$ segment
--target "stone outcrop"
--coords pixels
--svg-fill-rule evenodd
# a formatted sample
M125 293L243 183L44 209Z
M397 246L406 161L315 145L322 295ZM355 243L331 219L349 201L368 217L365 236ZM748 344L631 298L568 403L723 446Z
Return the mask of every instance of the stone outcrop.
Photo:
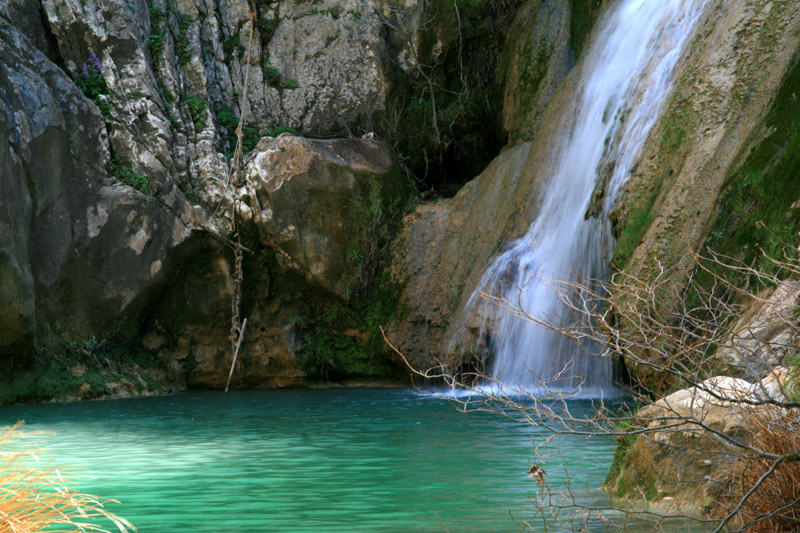
M389 337L416 368L425 369L433 365L433 358L446 356L449 331L460 308L468 300L486 265L503 240L507 224L517 218L520 200L519 189L527 187L521 183L531 143L523 143L499 155L482 174L469 183L452 199L418 207L404 219L404 227L394 244L393 276L404 289L401 298L401 307L406 313L389 327Z
M233 11L218 12L195 3L121 2L44 2L38 7L28 2L6 2L0 11L0 136L8 141L8 149L0 154L2 173L0 212L0 366L3 380L15 384L4 388L3 399L58 394L68 397L142 393L155 381L158 387L223 386L228 371L233 259L223 240L231 233L231 206L239 205L245 243L257 252L246 261L248 285L244 299L250 321L239 384L266 386L292 385L304 376L292 322L297 305L285 303L286 293L313 292L330 301L345 301L356 277L365 218L378 208L386 216L404 208L411 189L388 149L376 141L355 139L317 141L296 137L266 138L259 147L251 138L249 165L241 188L229 186L229 165L221 150L231 149L230 133L215 115L219 105L233 100L240 59L224 61L224 35L214 18L239 16ZM348 120L346 98L355 115L379 109L387 95L372 98L364 83L381 92L379 62L364 62L339 71L343 77L320 80L309 100L293 107L285 102L250 100L252 123L268 126L297 119L302 127L327 121L318 109ZM351 54L368 48L383 53L374 40L380 36L375 11L354 17L355 4L339 14L288 13L287 31L300 28L305 17L354 26L350 35L334 35ZM49 371L52 353L72 367L89 369L78 377L64 371L64 382L49 393L40 372ZM334 46L321 56L312 53L294 66L312 72L325 60L333 70L339 50ZM294 289L275 290L276 278L298 275ZM252 88L278 94L278 89L256 83L265 70L257 66ZM272 117L258 112L298 109L303 114ZM216 63L201 53L210 42L221 57ZM135 351L138 362L152 371L127 364ZM30 372L31 380L13 378L21 372ZM81 83L97 82L99 94ZM308 35L316 43L325 35ZM265 209L252 210L255 201Z
M246 200L239 207L243 220L255 224L261 244L279 251L278 258L285 268L294 271L313 283L344 299L356 284L354 263L363 243L359 242L370 214L376 210L389 213L393 205L403 206L410 200L412 192L410 182L400 171L387 148L376 141L356 139L314 140L285 134L277 139L265 138L258 145L246 167L246 192L238 194Z
M316 140L287 135L262 140L245 163L243 182L231 189L229 201L239 203L242 240L253 251L244 255L243 317L248 319L246 340L239 356L242 367L236 374L235 386L279 387L305 384L306 368L298 355L306 347L302 333L310 314L323 312L308 306L332 301L342 304L357 288L363 239L371 235L372 213L381 212L388 218L393 209L403 209L411 189L407 179L400 171L387 148L375 141L358 139ZM232 264L228 252L199 261L166 291L154 314L153 335L175 338L175 355L187 369L188 386L224 388L231 359L229 339L231 298L233 293Z
M724 376L710 378L697 386L677 391L639 410L635 427L645 431L634 437L625 437L627 443L619 449L606 482L607 489L618 496L640 501L644 495L647 501L667 508L672 511L714 512L717 498L739 465L746 462L748 456L741 448L737 449L725 441L749 443L757 429L768 422L781 416L782 410L769 402L785 402L791 391L787 369L778 367L762 380L754 383L741 379ZM736 400L751 400L759 405L742 404Z
M9 147L0 157L3 173L3 265L5 306L4 315L11 315L1 345L29 344L36 337L46 333L59 321L73 336L83 338L97 331L112 331L120 321L138 321L147 295L158 291L165 281L164 275L173 265L172 250L189 244L195 214L187 204L183 212L173 213L152 197L110 179L105 168L109 162L107 132L102 116L63 72L52 64L22 33L6 25L0 45L4 72L0 86L3 136L9 140Z
M798 337L794 322L797 313L800 294L800 283L790 280L781 283L776 287L767 288L753 298L743 315L733 326L728 341L720 347L716 355L731 371L748 379L759 378L767 373L797 351Z

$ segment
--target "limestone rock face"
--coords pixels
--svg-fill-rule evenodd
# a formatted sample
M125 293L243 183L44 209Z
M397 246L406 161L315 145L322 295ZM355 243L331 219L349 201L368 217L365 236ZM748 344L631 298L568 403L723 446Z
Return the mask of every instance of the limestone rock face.
M368 215L377 208L387 210L391 203L403 203L411 194L410 184L394 162L388 149L378 142L358 139L314 140L288 135L277 138L264 138L245 167L246 188L238 194L247 201L239 207L246 220L252 220L262 243L279 251L278 257L285 267L303 276L309 281L344 299L349 290L355 286L355 255L360 248L359 238L364 234L362 226L369 224Z
M520 190L527 190L533 183L520 184L532 144L523 143L499 155L483 173L468 184L452 199L420 206L404 219L404 228L394 244L393 277L405 287L400 304L408 313L389 327L389 337L417 369L426 369L432 366L434 357L443 357L448 350L449 329L458 325L458 313L469 298L491 257L505 240L506 233L517 217L521 208Z
M570 10L567 0L530 0L521 6L514 19L497 74L504 83L503 119L505 128L509 133L509 145L531 140L541 121L546 107L572 66L569 44L570 34Z
M385 23L395 16L422 18L423 2L405 1L395 10L382 3L296 1L257 5L251 42L249 10L245 3L214 4L200 0L161 1L11 0L0 5L0 136L9 146L0 153L0 370L2 379L13 379L7 368L30 365L30 356L61 342L78 358L111 339L147 352L155 365L169 367L179 384L219 386L227 375L233 259L223 243L231 227L231 206L241 205L247 241L263 264L247 263L250 294L246 295L252 343L242 354L248 365L239 379L251 385L288 384L300 376L291 322L294 311L273 298L274 276L292 273L331 300L345 299L357 273L354 244L365 222L362 210L404 203L410 190L388 150L374 141L314 141L297 138L265 140L265 151L255 147L263 129L287 124L317 134L343 133L386 109L392 54L409 57L405 38L389 44ZM226 152L233 152L236 123L245 110L245 150L253 153L248 181L233 189ZM105 381L128 379L112 372ZM260 200L265 210L251 207Z
M170 251L184 242L191 233L186 221L163 209L160 203L125 185L112 183L105 168L109 160L106 129L101 115L66 76L35 48L29 39L12 27L4 26L0 43L3 74L0 86L0 134L9 140L8 149L0 153L0 165L3 169L0 262L3 279L3 324L0 346L30 346L32 339L60 320L76 337L85 337L96 331L113 329L122 316L135 321L143 303L140 297L164 283L162 268L168 267Z
M675 272L690 272L692 261L688 249L700 250L718 212L721 192L758 144L771 133L766 121L771 107L784 82L792 84L783 77L794 63L800 43L800 4L791 2L749 0L741 2L713 2L698 29L695 43L680 64L673 92L658 123L654 126L642 151L639 163L612 215L618 230L634 249L629 259L620 260L634 278L649 279L657 272L658 264L678 267ZM659 297L667 308L676 304L675 299L686 279L685 275L675 275L673 282ZM760 171L767 169L771 155L761 166ZM653 221L642 226L642 219Z
M732 333L726 344L722 345L716 356L730 367L732 371L750 379L763 376L787 357L796 352L798 344L798 335L792 323L797 312L800 295L800 283L788 280L775 287L766 289L755 297L743 317L739 319L732 329Z
M280 21L266 49L268 60L282 69L282 81L265 96L271 107L279 109L276 121L294 125L307 131L324 132L341 131L344 125L357 123L360 117L369 118L374 114L386 110L389 88L387 66L388 59L382 33L382 22L374 3L338 2L329 1L316 4L300 2L280 3L273 17Z

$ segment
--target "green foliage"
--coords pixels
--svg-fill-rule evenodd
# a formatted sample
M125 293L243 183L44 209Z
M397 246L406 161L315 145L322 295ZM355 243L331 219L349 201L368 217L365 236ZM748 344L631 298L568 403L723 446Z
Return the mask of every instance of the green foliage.
M246 49L237 33L226 38L223 43L223 49L225 57L225 61L229 63L233 60L235 55L240 61L244 56Z
M262 68L264 82L270 86L275 87L280 87L282 82L282 76L280 72L274 67L268 64L270 63L265 63Z
M267 44L274 33L280 25L280 21L278 20L262 18L257 22L257 27L261 35L263 45Z
M355 11L351 13L351 14L354 20L358 21L361 20L362 15L361 12L357 11Z
M132 167L122 164L116 156L111 159L109 166L109 170L112 177L118 181L134 188L144 194L148 194L149 188L149 178L146 176L133 170Z
M239 118L230 106L222 105L217 112L217 123L227 130L226 144L232 149L236 144L236 132L239 122ZM244 125L242 132L242 150L245 155L253 150L262 136L256 128L250 125Z
M299 136L304 135L293 127L281 124L273 128L266 129L261 132L261 136L276 137L284 133L288 133Z
M506 36L505 24L498 22L511 17L519 2L493 2L485 0L432 0L428 12L430 32L424 32L421 40L416 46L420 60L420 68L410 70L392 81L394 101L389 116L393 118L387 132L388 139L400 155L404 164L427 188L440 193L457 190L464 183L479 174L507 142L502 123L503 94L495 79L495 67Z
M166 34L166 29L165 25L166 13L161 9L153 4L152 0L148 0L149 11L150 15L151 32L148 36L147 45L153 69L157 74L160 68L161 54L163 50L164 42L164 38Z
M299 84L296 79L291 78L289 78L284 82L283 87L291 90L299 88Z
M352 299L345 304L327 302L319 313L312 313L309 307L293 322L302 333L302 347L298 353L306 373L312 379L332 380L351 377L379 378L392 375L393 368L382 354L385 348L379 327L387 324L393 319L397 311L396 303L399 296L399 287L383 275L376 282L368 298Z
M170 107L176 103L177 99L173 93L168 89L166 87L163 80L158 80L158 90L166 107Z
M205 121L205 115L207 108L207 104L205 100L193 95L188 97L185 101L194 124L195 130L200 130L203 128Z
M135 390L157 392L161 390L162 385L150 375L153 370L162 371L166 364L155 354L146 350L137 343L124 343L111 338L105 339L92 335L81 341L73 340L57 322L51 340L44 346L37 349L25 367L0 377L0 404L18 401L45 401L53 399L79 398L84 399L98 398L111 393L107 385L126 379ZM142 379L147 385L143 386Z
M219 124L229 131L229 133L234 133L238 125L239 119L230 106L225 105L220 107L217 113L217 120Z
M97 106L106 119L111 119L111 105L106 98L110 94L103 71L103 67L95 53L92 53L83 65L81 71L75 81L75 83L79 90Z
M605 0L571 0L570 5L570 37L569 44L575 58L579 57L583 49L586 39L596 20L600 10L603 5Z
M189 29L193 21L188 17L177 13L178 30L175 39L175 49L177 57L177 61L178 65L183 66L187 64L191 59L193 48L190 44L187 35Z

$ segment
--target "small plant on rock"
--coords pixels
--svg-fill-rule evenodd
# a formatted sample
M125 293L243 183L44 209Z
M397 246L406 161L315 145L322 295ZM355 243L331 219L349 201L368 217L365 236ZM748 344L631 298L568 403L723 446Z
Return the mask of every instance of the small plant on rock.
M144 175L133 170L132 167L124 165L117 157L113 157L109 165L110 172L113 178L118 181L134 188L144 194L148 194L149 190L149 179Z
M104 67L95 53L92 53L82 66L81 71L75 81L76 85L86 97L90 99L100 110L104 117L110 120L111 105L105 97L110 94L104 75Z

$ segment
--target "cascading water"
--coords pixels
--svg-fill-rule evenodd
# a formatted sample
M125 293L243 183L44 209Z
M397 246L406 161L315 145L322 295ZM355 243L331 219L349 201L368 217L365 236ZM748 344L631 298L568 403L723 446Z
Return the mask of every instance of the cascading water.
M554 158L539 212L525 236L513 243L487 270L468 306L480 300L490 306L491 346L494 359L493 376L506 386L533 389L550 380L548 388L571 390L586 395L606 394L612 387L612 361L586 355L564 337L495 305L487 304L479 292L498 297L529 316L548 321L569 320L566 308L550 280L569 281L606 279L614 242L608 215L669 92L676 65L708 0L621 0L611 7L583 64L576 101L565 126L565 138L553 139ZM600 207L593 202L594 191L602 176L605 188ZM585 216L592 203L594 216Z

